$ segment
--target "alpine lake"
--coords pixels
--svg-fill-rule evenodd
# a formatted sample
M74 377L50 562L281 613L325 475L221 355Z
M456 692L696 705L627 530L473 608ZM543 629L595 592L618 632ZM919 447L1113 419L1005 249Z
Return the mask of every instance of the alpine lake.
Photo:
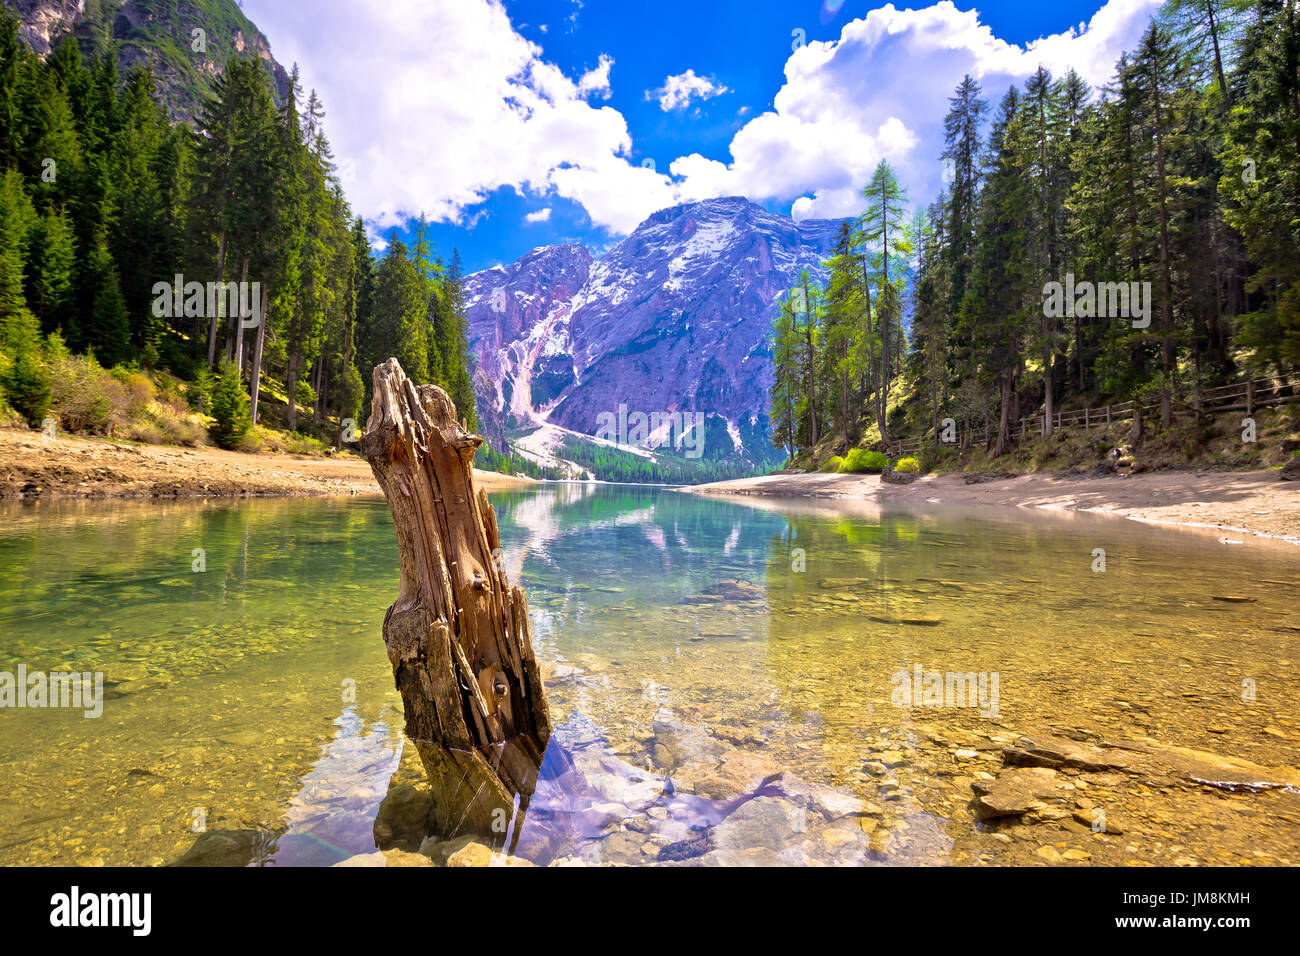
M428 798L384 650L380 626L398 588L397 555L389 511L383 499L5 503L0 510L0 673L102 673L101 712L50 706L0 708L0 865L400 865L404 864L1173 865L1296 865L1300 853L1300 549L1274 541L1157 528L1110 517L1019 511L894 510L811 499L728 500L641 485L548 484L494 495L508 576L526 590L555 729L537 792L495 839L425 831Z

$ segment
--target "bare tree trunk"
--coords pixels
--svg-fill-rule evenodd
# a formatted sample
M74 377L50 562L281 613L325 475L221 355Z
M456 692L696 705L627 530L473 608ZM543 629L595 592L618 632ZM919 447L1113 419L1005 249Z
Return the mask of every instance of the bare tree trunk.
M215 354L217 335L220 319L220 308L215 314L209 317L209 336L207 360L209 368L215 367ZM220 234L217 268L217 278L218 284L224 280L224 269L226 250L226 235L224 231Z
M849 437L849 420L848 401L849 381L848 364L846 360L841 383L841 417L843 442L846 456L851 447Z
M1225 78L1219 39L1219 28L1216 22L1214 6L1212 0L1205 0L1205 6L1208 17L1208 31L1212 41L1216 75L1223 99L1221 109L1225 116L1231 111L1232 99L1230 91Z
M484 493L475 489L471 461L484 439L462 429L448 394L434 385L413 385L393 358L373 370L372 414L359 444L383 490L393 514L401 573L400 592L384 618L383 635L406 716L406 733L415 744L434 793L436 828L446 837L458 832L505 833L504 822L531 797L551 730L545 693L531 644L527 604L523 589L511 586L499 560L500 542L494 512Z
M813 312L806 284L802 287L804 295L805 326L804 330L806 347L805 355L809 402L810 447L815 448L820 438L816 407L817 401L816 390L815 349L813 339Z
M1053 419L1054 405L1052 354L1049 349L1045 359L1044 379L1045 383L1045 396L1044 405L1045 409L1043 437L1051 437L1054 429Z
M1084 340L1082 319L1076 315L1075 322L1075 334L1076 354L1079 376L1078 380L1080 393L1084 393L1087 389L1084 359Z
M1004 371L1001 377L1000 414L995 450L995 457L1001 457L1006 450L1009 430L1011 395L1011 377L1009 372Z
M297 430L297 398L298 372L297 368L298 356L294 352L290 351L287 357L286 382L287 400L287 426L290 433Z
M314 415L317 422L324 422L326 417L327 399L329 358L328 353L323 353L318 362L319 367L317 371L315 389L317 397Z
M243 322L242 307L244 299L244 291L247 287L250 255L246 253L243 259L241 275L240 291L238 298L239 306L232 317L231 332L231 344L230 348L233 354L232 360L237 368L242 372L244 367L243 342Z
M1154 72L1152 84L1154 115L1154 135L1156 147L1160 227L1159 260L1161 291L1161 326L1162 334L1161 355L1165 380L1163 384L1161 400L1161 427L1167 430L1172 423L1171 379L1175 371L1175 354L1173 334L1172 291L1170 272L1170 244L1168 227L1167 184L1160 89L1159 59L1153 55L1152 60Z
M251 418L254 423L258 422L259 416L258 409L261 366L269 306L269 287L263 286L261 305L261 315L255 344L252 368L250 377L251 383Z

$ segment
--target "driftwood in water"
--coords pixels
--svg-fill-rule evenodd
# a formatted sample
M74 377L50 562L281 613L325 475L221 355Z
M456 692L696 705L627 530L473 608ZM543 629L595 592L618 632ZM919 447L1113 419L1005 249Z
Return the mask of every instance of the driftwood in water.
M401 572L400 592L384 618L383 635L405 711L407 735L414 741L433 789L436 828L446 837L462 832L502 832L502 825L532 793L551 729L543 685L532 647L526 598L521 588L511 586L503 569L495 514L484 493L474 488L472 461L483 440L460 425L449 396L437 386L412 384L394 358L374 368L372 413L359 444L385 494L394 518Z

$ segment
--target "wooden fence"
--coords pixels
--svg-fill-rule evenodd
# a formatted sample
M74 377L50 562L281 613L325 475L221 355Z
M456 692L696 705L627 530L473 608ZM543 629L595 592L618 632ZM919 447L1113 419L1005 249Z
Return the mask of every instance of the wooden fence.
M1192 402L1174 401L1174 416L1191 413L1197 415L1238 411L1250 415L1258 408L1281 405L1300 400L1300 381L1283 378L1256 378L1198 391L1192 397ZM1135 403L1131 401L1094 408L1055 411L1052 416L1055 430L1099 427L1133 419ZM1046 417L1042 411L1010 423L1009 432L1012 441L1022 440L1028 435L1044 435ZM891 441L891 448L900 455L915 455L934 442L933 434ZM996 427L986 422L974 436L974 441L988 445L996 436ZM1142 405L1144 418L1160 417L1160 403Z

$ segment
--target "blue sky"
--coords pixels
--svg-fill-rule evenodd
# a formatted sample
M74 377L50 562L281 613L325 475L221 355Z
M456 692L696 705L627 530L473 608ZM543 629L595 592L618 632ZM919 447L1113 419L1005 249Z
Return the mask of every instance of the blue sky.
M379 242L391 229L408 238L413 217L428 216L432 241L445 257L457 246L469 272L511 260L539 245L578 240L599 253L657 208L684 201L738 193L795 218L850 215L858 212L858 190L882 157L893 163L914 201L927 203L941 187L941 121L951 89L966 71L978 77L990 102L1042 63L1057 74L1072 66L1095 84L1107 81L1118 53L1134 46L1158 0L1061 0L916 3L912 8L851 0L842 3L670 0L649 4L601 0L244 0L245 12L267 33L277 60L300 63L305 85L320 90L347 194Z

